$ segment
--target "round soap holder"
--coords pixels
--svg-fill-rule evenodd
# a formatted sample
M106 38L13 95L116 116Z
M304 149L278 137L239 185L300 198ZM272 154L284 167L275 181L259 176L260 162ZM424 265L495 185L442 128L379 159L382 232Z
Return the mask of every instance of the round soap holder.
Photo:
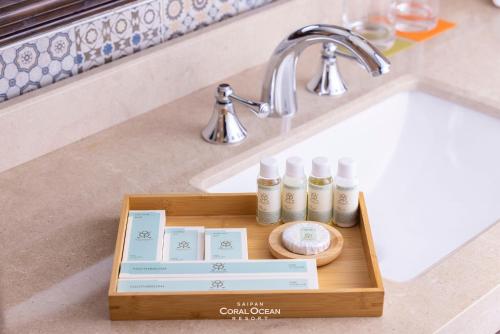
M269 249L271 253L275 258L284 259L316 259L317 267L323 266L332 262L339 256L342 250L344 241L342 234L335 228L329 225L323 223L308 221L299 221L295 222L292 222L281 225L276 228L270 233L268 241ZM318 224L330 232L330 245L328 249L320 253L312 255L304 255L293 253L286 249L282 242L282 234L285 229L295 224L299 224L302 223L309 223Z

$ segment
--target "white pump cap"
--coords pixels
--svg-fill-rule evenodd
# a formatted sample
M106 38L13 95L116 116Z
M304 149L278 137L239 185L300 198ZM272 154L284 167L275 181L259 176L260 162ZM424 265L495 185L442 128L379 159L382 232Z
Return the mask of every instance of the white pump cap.
M277 160L271 157L267 157L260 160L260 176L267 179L275 179L279 177L278 164Z
M322 178L331 177L331 171L329 162L327 158L325 157L317 157L312 160L312 167L311 176L319 178Z
M286 161L286 175L291 177L295 177L299 178L304 177L304 165L302 159L299 157L295 156L293 157L289 157Z
M356 162L352 158L344 157L338 160L338 168L336 177L335 182L338 186L343 187L349 188L357 186L359 182L357 177Z

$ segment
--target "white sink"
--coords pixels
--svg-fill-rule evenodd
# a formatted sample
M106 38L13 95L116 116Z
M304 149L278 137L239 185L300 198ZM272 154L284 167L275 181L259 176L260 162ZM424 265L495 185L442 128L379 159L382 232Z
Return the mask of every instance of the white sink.
M420 91L409 91L396 94L358 114L274 155L283 162L290 155L300 155L309 163L312 158L319 155L325 155L335 164L341 156L350 156L357 159L361 186L366 195L369 215L382 274L386 279L401 282L414 278L493 224L500 218L500 120ZM255 164L227 179L204 190L211 192L243 192L256 190L255 178L258 172L258 163L254 160Z

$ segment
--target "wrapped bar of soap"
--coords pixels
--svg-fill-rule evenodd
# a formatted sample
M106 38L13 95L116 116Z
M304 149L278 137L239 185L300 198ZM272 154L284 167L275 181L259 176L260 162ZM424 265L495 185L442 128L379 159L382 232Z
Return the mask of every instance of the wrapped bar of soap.
M285 229L282 234L282 243L284 247L292 253L304 255L311 255L318 254L328 249L330 245L330 234L328 230L319 224L317 223L304 222L304 223L295 224Z

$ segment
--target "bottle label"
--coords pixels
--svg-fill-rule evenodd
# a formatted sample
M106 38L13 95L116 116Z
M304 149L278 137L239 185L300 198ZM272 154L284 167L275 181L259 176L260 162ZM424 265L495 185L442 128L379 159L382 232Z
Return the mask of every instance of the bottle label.
M356 224L357 220L359 193L358 188L346 188L336 187L334 197L334 217L335 223L341 226L351 226Z
M305 187L291 187L285 185L283 188L282 200L283 214L283 220L286 222L300 220L306 220L307 192Z
M280 218L281 212L281 196L280 185L270 186L266 186L258 185L258 210L257 215L259 223L268 224L278 223Z
M324 222L329 222L332 217L332 207L333 203L332 184L320 186L309 184L308 212L308 219L313 221Z

